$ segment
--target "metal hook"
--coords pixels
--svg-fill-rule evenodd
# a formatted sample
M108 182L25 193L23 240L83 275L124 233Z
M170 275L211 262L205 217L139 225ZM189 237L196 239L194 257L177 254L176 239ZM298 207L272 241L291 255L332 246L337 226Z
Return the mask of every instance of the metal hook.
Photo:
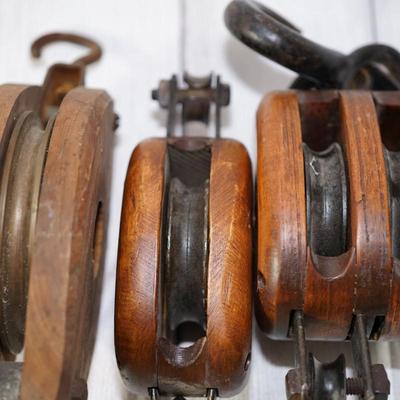
M266 15L268 16L277 22L283 25L287 28L299 34L301 34L301 29L300 29L291 22L286 19L265 5L260 3L250 3L249 1L249 5L254 7L258 9Z
M315 82L325 82L329 85L336 76L336 72L345 61L345 55L322 46L302 36L299 29L283 18L263 5L251 0L233 0L225 10L225 24L234 36L252 49L282 65Z
M334 88L379 90L398 90L400 86L400 54L394 49L388 46L376 44L365 46L347 55L343 54L320 45L302 36L298 28L265 6L253 0L233 0L225 10L225 24L234 36L251 48L266 57L292 70L300 75L290 87L297 89L306 89L317 88L321 89Z
M44 47L48 44L62 41L76 44L89 48L88 54L78 59L74 62L70 64L62 63L57 63L53 65L48 69L46 77L42 86L43 90L40 114L43 122L49 121L50 116L54 114L60 105L65 95L74 88L84 84L85 67L90 64L98 60L101 56L102 52L100 46L94 41L76 34L66 33L51 33L42 36L33 42L31 46L31 53L34 58L39 58Z
M77 44L86 47L90 50L88 54L78 59L71 64L76 65L86 66L100 59L102 52L101 47L94 41L88 38L79 35L68 33L51 33L42 36L33 42L31 46L31 53L34 58L40 58L43 47L44 47L51 43L60 42L67 42Z

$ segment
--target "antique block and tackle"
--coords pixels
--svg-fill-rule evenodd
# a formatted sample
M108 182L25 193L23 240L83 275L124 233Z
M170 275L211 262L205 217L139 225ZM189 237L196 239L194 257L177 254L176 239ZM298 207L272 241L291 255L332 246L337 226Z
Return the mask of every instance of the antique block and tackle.
M211 399L235 394L243 387L250 365L252 302L251 256L252 252L251 233L252 181L250 160L243 145L233 140L220 138L220 109L229 104L230 88L213 75L197 79L186 74L181 86L175 75L169 80L163 80L152 95L168 113L167 137L145 140L136 147L132 155L126 176L119 246L115 317L115 344L118 363L123 379L130 391L140 394L148 393L153 400L161 396L206 396ZM215 138L207 137L207 126L214 109L216 132ZM176 134L177 109L181 110L182 136Z
M263 99L257 113L257 132L258 152L257 185L258 254L256 292L256 316L261 329L272 339L293 339L296 343L296 367L286 375L287 399L343 399L352 394L362 399L387 399L390 393L390 383L383 365L371 363L368 341L395 340L400 338L400 232L399 228L400 148L400 54L386 45L367 45L346 56L321 46L301 36L299 30L264 6L252 1L235 0L226 8L225 21L230 31L241 41L256 51L298 73L291 90L269 94ZM306 340L351 341L354 366L353 377L346 378L346 361L344 355L329 363L320 363L307 349Z
M115 119L112 101L105 91L83 88L85 67L100 58L101 50L97 44L85 38L70 34L56 33L43 36L33 43L31 50L34 57L39 57L43 47L52 42L67 41L90 48L90 53L71 64L55 64L48 71L43 86L5 84L0 86L0 341L0 400L82 400L87 398L87 379L94 340L102 277L103 249L107 216L112 144ZM23 362L16 362L16 357L23 349Z

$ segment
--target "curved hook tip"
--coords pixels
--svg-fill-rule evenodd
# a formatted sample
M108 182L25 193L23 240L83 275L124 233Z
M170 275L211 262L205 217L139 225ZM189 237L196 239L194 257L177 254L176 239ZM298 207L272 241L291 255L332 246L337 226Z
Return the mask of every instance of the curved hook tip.
M31 52L31 56L35 58L40 58L41 54L41 49L37 47L34 47L32 43L32 45L30 50Z
M31 46L31 55L35 58L40 58L43 48L49 44L59 42L67 42L80 45L88 48L89 50L88 54L76 60L73 64L81 64L85 66L94 62L100 59L102 52L101 48L98 43L86 37L75 34L67 33L52 33L46 34L40 37L33 42Z

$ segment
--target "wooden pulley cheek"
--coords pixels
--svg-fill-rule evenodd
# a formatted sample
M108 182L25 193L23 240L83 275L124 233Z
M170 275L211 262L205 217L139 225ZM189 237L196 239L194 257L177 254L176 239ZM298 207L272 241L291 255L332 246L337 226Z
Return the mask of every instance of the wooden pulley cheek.
M300 115L296 93L273 93L262 102L257 114L257 181L258 257L256 313L261 329L274 338L287 337L291 310L302 308L304 297L303 293L307 252L306 247L307 230L306 223L306 201L303 150Z
M26 325L25 354L21 388L21 398L32 399L68 397L75 385L81 381L85 382L88 376L91 353L93 349L102 277L102 267L107 219L108 193L114 118L111 99L104 91L76 88L66 95L58 111L49 145L40 198L29 286L29 299ZM41 365L50 365L50 368L40 368ZM50 288L45 293L43 288Z
M249 157L243 146L235 141L218 138L219 107L227 103L226 85L210 77L198 79L186 75L187 88L178 88L176 78L161 83L159 91L152 93L169 112L168 139L151 139L139 144L133 153L126 177L120 237L117 276L115 317L115 344L118 363L124 380L130 390L137 393L149 393L152 398L162 395L175 396L230 396L242 388L250 362L251 322L251 176ZM216 101L217 139L190 136L190 121L200 121L203 125L208 122L210 105ZM176 101L183 105L182 118L184 134L182 138L173 137Z
M86 399L88 394L86 384L94 342L101 285L108 203L108 193L113 132L115 127L115 116L111 99L104 91L75 87L83 82L63 75L66 64L58 64L51 68L43 88L12 85L0 85L0 281L1 285L0 324L0 349L5 361L0 361L0 370L5 371L0 380L0 390L7 400L24 399ZM75 35L54 34L42 37L32 48L38 50L51 41L65 40L88 45L92 42ZM86 63L92 61L96 48L96 44L88 57L81 60L71 69L82 78ZM23 364L11 361L24 348Z
M380 336L382 325L381 321L387 313L390 302L392 273L389 200L389 194L382 141L376 110L371 93L343 92L341 96L341 113L343 120L343 144L348 162L350 194L351 241L356 248L356 267L354 281L355 293L353 305L355 313L361 313L366 315L370 318L373 325L371 332L371 338Z

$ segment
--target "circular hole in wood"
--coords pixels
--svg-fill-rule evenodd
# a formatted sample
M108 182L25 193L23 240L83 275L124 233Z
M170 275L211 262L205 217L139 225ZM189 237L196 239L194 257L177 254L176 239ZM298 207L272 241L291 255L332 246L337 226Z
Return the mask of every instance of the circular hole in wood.
M185 321L179 324L175 330L176 340L176 345L180 347L185 348L192 346L196 341L205 336L205 332L199 323L191 321Z

